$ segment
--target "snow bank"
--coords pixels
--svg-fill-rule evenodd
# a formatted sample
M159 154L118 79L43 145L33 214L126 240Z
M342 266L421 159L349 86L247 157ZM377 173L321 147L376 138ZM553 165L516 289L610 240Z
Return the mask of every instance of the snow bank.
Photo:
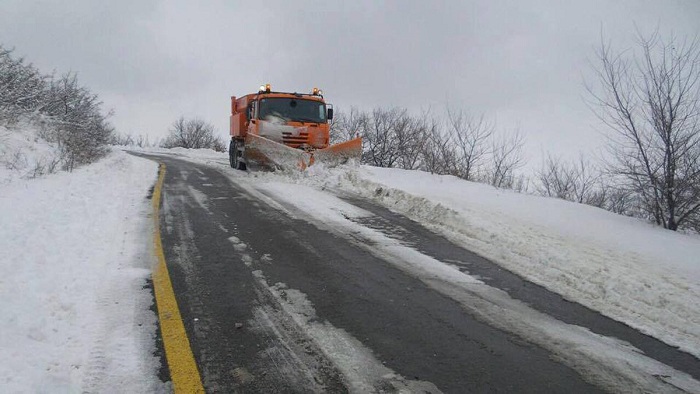
M149 309L153 301L150 293L145 287L151 272L152 259L150 252L152 233L148 191L155 181L157 164L115 151L99 162L68 173L62 172L44 178L27 181L15 178L11 183L0 184L0 249L2 253L0 260L0 347L4 351L0 363L0 381L5 392L154 392L162 388L157 378L159 360L153 357L157 317ZM10 135L9 139L26 138L19 135ZM37 144L36 153L43 149L41 144Z

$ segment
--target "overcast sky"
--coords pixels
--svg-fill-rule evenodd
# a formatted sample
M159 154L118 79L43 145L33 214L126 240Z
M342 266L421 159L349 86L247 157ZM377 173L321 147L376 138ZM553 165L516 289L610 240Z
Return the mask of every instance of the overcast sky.
M229 96L253 93L261 83L271 83L276 91L309 91L317 85L338 109L403 106L416 113L427 109L440 114L447 105L495 119L501 129L519 128L525 134L530 160L539 160L538 154L547 150L564 156L598 149L602 127L585 104L584 78L588 78L602 32L615 48L626 49L634 45L635 26L645 34L658 28L662 35L695 36L700 32L700 0L464 1L162 1L125 0L115 1L77 0L52 1L0 0L0 43L15 50L44 71L77 72L80 82L92 89L115 114L111 121L121 133L148 134L153 138L164 137L170 124L180 115L201 117L215 125L222 136L228 136Z

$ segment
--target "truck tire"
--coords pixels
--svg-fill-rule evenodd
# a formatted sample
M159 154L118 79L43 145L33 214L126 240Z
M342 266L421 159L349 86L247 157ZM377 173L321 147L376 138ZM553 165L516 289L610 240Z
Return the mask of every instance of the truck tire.
M246 164L241 157L243 157L244 145L233 139L232 139L230 143L229 150L229 156L230 166L235 169L240 170L246 170Z
M231 164L231 168L236 168L236 164L238 163L238 148L236 145L236 141L232 138L230 143L228 147L228 161L230 166Z
M235 167L239 170L246 171L247 169L247 164L244 159L245 155L244 156L245 148L244 142L240 141L242 142L236 143L236 153L237 167Z

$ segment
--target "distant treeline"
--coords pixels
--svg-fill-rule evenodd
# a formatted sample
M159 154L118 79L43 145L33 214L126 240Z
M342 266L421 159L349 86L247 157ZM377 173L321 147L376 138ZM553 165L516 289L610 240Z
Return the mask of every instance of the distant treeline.
M44 74L22 58L14 56L13 50L0 45L0 125L10 128L25 124L31 124L40 130L41 137L57 145L60 153L57 167L69 171L77 166L95 161L106 154L113 135L113 128L107 121L109 114L103 114L102 104L97 95L79 84L76 74L71 72L58 76L54 74Z

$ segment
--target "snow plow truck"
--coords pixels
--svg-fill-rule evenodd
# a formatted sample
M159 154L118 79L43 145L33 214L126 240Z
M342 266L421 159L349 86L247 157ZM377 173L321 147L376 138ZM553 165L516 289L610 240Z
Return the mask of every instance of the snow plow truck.
M333 106L325 103L322 92L315 87L310 94L279 92L272 91L269 83L260 87L259 92L239 97L231 96L230 134L229 159L232 168L242 170L251 169L257 166L275 169L296 169L303 170L318 161L331 165L342 164L353 158L360 158L362 150L361 137L330 146L330 127L333 116Z

